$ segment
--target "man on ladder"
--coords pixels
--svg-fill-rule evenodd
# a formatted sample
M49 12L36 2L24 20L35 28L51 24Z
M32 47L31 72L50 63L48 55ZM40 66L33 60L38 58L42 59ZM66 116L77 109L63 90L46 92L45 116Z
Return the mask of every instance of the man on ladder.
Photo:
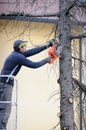
M31 49L27 50L27 44L28 42L26 41L19 40L15 41L13 46L14 50L6 59L4 63L3 67L1 71L0 80L0 102L9 101L13 100L12 99L12 94L14 82L14 78L13 80L12 76L16 76L20 70L22 66L27 66L25 67L33 68L35 69L43 66L48 63L54 63L51 61L53 61L57 58L54 58L54 55L55 47L54 50L52 49L54 44L53 45L54 41L54 40L49 41L47 44L48 45L45 45ZM6 130L6 126L11 112L11 103L0 103L0 130ZM49 56L46 58L40 61L36 62L30 61L32 60L30 60L26 58L41 52L45 50L50 47L51 47L50 49ZM6 75L6 77L2 77L2 75ZM59 52L58 50L55 54L55 56L57 52Z
M40 67L48 63L50 63L51 59L51 57L50 56L40 61L36 62L30 61L32 60L30 60L26 58L41 52L45 50L51 46L52 46L52 41L48 42L47 45L45 45L38 47L32 49L26 50L28 41L16 40L18 41L15 41L13 46L14 50L6 59L4 63L3 67L1 71L0 79L0 100L1 102L4 101L11 101L12 99L12 93L13 89L14 81L12 77L12 76L16 76L20 70L22 66L27 66L25 67L33 68L35 69ZM11 103L4 103L0 103L0 130L6 130L7 121L8 121L10 115L11 109ZM1 77L3 75L8 75L8 77Z

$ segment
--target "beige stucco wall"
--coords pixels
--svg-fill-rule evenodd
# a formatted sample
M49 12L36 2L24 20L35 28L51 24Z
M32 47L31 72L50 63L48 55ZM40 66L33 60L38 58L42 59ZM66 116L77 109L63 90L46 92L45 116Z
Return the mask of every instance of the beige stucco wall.
M58 58L57 60L57 64L50 65L48 64L40 68L34 70L29 68L23 67L22 68L18 75L17 74L16 78L18 81L18 115L17 113L18 121L17 126L18 130L48 130L52 128L57 122L59 118L58 119L57 114L59 111L59 102L57 98L57 96L55 96L48 101L49 97L53 94L59 89L59 85L57 83L57 78L59 78L58 72L59 74L58 67ZM13 49L12 50L13 42L17 39L29 40L29 48L34 46L32 45L35 45L44 44L47 40L51 39L55 36L53 35L55 34L51 33L54 28L54 25L50 24L42 23L32 23L20 21L8 21L0 20L0 71L2 67L5 59ZM40 54L33 57L30 57L31 60L40 60L43 58L47 57L47 51L45 51ZM12 130L13 124L13 117L14 119L13 113L15 112L13 108L13 111L9 120L8 125L8 130Z

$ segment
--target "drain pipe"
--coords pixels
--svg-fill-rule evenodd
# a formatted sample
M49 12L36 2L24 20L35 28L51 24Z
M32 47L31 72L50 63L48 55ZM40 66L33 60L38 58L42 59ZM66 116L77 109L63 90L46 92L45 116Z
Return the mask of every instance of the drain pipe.
M84 105L84 124L85 130L86 130L86 96L85 94ZM85 55L85 63L86 61L86 38L84 38L84 45L85 51L84 49ZM86 86L86 64L85 64L84 77L84 83ZM83 27L83 32L86 33L86 26Z

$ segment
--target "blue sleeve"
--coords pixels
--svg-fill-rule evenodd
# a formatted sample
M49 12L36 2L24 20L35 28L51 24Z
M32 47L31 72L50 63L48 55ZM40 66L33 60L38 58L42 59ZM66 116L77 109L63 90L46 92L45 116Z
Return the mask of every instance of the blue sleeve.
M34 55L41 52L42 51L48 48L46 48L46 45L45 45L43 46L38 47L31 49L30 49L23 53L24 56L27 57Z
M42 60L37 62L34 62L28 59L27 60L25 56L22 56L20 61L19 64L30 68L35 68L33 69L38 68L46 64L47 63L49 62L45 59Z

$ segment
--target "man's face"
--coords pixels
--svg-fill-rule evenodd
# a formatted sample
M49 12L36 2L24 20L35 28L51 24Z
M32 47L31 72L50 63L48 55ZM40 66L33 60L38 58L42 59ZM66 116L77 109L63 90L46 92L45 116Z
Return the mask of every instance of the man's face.
M22 53L26 51L27 49L27 45L22 45L20 48L20 52Z

